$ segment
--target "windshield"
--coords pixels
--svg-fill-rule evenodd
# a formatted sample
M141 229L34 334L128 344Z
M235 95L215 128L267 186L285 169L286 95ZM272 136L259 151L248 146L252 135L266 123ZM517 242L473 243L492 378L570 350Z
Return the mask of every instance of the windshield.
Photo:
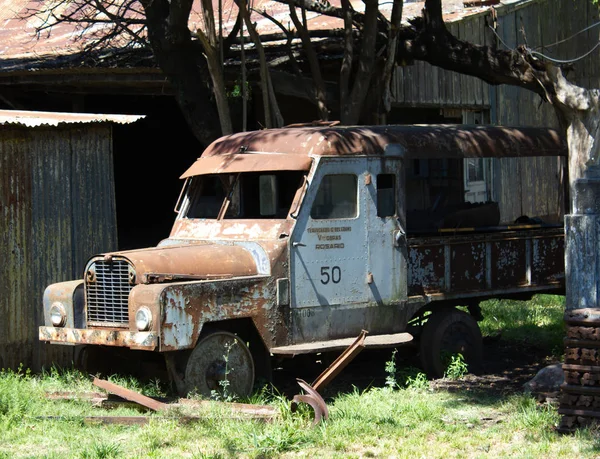
M294 198L298 189L302 185L305 172L301 171L275 171L273 172L245 172L233 174L215 174L196 176L189 179L185 190L180 212L184 218L223 219L287 219Z

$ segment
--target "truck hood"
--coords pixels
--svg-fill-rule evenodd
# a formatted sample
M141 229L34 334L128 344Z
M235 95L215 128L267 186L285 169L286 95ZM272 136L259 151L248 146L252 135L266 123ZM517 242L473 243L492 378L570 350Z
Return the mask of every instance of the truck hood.
M200 244L198 245L189 245L160 247L110 253L104 256L105 261L108 257L126 257L134 266L137 278L135 283L150 283L181 280L225 278L256 275L258 271L257 263L251 252L243 247L235 245L213 244Z

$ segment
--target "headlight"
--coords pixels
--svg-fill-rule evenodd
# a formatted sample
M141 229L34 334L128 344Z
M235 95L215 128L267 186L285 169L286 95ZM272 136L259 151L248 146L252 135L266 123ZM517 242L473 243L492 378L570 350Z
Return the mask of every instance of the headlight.
M50 309L50 316L51 322L54 327L63 327L66 322L66 312L65 308L62 303L58 302L54 302Z
M151 328L152 322L152 315L150 311L147 307L142 307L137 310L135 317L136 322L136 326L139 331L147 331Z

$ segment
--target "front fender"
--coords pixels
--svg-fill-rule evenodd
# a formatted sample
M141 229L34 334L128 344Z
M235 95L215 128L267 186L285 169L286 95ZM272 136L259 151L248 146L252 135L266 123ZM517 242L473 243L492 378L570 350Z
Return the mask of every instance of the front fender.
M205 323L244 318L253 318L259 314L264 313L263 308L271 306L270 298L274 298L274 292L272 286L268 286L269 276L250 276L250 277L166 284L161 291L162 319L160 330L160 351L171 351L185 349L192 349L196 344Z
M61 303L65 309L66 317L65 327L74 328L84 328L85 319L84 314L84 282L81 278L80 280L71 281L52 284L45 289L43 297L43 304L44 324L47 326L52 326L50 315L50 307L56 302Z

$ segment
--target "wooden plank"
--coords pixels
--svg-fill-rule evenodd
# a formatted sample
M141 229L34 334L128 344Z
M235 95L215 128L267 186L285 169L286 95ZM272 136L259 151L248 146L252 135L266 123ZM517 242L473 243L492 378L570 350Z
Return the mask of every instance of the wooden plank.
M454 72L448 72L448 76L450 77L449 92L449 97L446 103L451 106L461 106L461 77L458 73ZM454 35L460 37L459 32L459 26L456 22L450 24L450 32Z
M439 67L430 65L428 63L428 70L432 86L431 95L431 102L436 105L443 106L443 100L440 96L441 90L443 87L443 83L440 79L440 71Z
M414 95L413 90L415 74L414 69L414 65L411 65L404 67L404 78L403 82L404 96L404 101L405 105L412 106L414 102Z
M472 19L471 21L473 24L473 37L476 44L483 45L484 40L483 33L483 29L485 26L483 22L483 16L479 16ZM476 79L476 86L474 89L474 103L478 106L483 106L483 81L480 79Z
M457 103L462 106L469 105L469 92L471 89L470 81L470 77L459 73L458 78L460 82L460 91L458 94ZM465 21L458 21L458 35L462 40L467 34Z
M592 53L586 61L588 66L589 84L589 88L600 88L600 72L597 64L600 60L600 47ZM588 21L586 23L590 25L600 21L600 12L597 5L592 2L587 3L587 15ZM595 43L597 43L600 38L600 32L597 27L590 29L587 33L587 43L591 46Z

